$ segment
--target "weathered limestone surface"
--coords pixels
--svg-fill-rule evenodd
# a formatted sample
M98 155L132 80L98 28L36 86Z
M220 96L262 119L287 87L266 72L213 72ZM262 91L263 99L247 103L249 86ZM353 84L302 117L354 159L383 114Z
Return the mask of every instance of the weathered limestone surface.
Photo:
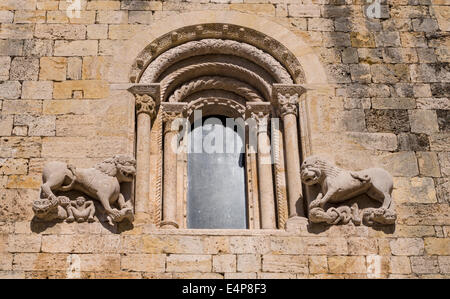
M220 1L213 0L191 1L82 1L81 19L69 18L65 12L67 1L0 0L0 278L228 278L232 279L283 278L450 278L450 107L449 2L444 0L422 1L390 1L382 6L381 19L369 19L364 13L364 1L309 1L264 0ZM193 25L188 38L199 40L203 38L248 41L276 58L261 68L251 55L239 61L265 80L273 76L274 61L286 67L297 65L287 76L307 90L296 101L296 107L281 121L295 137L284 135L285 146L291 149L299 148L300 162L291 150L285 152L283 170L291 173L283 190L274 189L273 198L286 198L286 210L290 216L300 215L316 195L301 194L298 169L308 156L328 155L339 168L357 172L370 168L383 168L393 176L392 209L397 216L394 226L377 227L307 223L293 217L284 227L277 227L270 218L270 229L218 230L158 229L155 219L164 220L156 211L167 187L157 183L164 168L161 155L164 141L154 137L163 129L154 116L136 114L134 98L127 90L151 60L167 49L183 44L186 36L182 28ZM79 201L77 223L35 221L32 206L39 197L44 165L55 160L80 168L89 168L117 154L135 156L136 123L144 124L139 135L153 138L138 140L137 147L148 149L149 155L140 156L148 163L138 165L151 170L141 178L149 187L135 186L149 201L131 197L142 217L133 227L121 223L114 226L105 225L106 218L88 222L90 209ZM182 210L185 204L177 186L173 186L167 220L174 226L184 227ZM214 58L202 60L194 55L186 57L183 68L195 63L228 63L228 58L216 58L220 53ZM196 22L230 24L211 35ZM226 69L216 64L213 75L238 74L242 69ZM182 183L183 174L172 162L172 179ZM240 74L250 87L258 87L259 78ZM192 80L206 75L195 70L183 74ZM290 51L283 52L272 46L276 40ZM128 196L134 186L122 186L121 193ZM164 43L152 44L153 40L167 33ZM263 32L268 38L259 42L255 32ZM303 206L295 206L301 195L306 200ZM170 162L183 161L182 157L170 156ZM237 24L246 28L234 32L231 27ZM363 196L360 202L377 203ZM336 208L342 216L352 209L344 210ZM255 213L253 221L259 223L260 215ZM278 105L273 114L281 116ZM258 171L251 177L258 179Z

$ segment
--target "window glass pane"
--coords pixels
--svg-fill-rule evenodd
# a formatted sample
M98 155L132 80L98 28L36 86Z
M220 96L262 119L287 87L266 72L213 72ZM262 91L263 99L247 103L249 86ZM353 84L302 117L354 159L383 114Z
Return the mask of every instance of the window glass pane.
M190 151L188 155L188 183L187 224L188 228L217 228L240 229L247 228L247 215L245 181L245 159L243 135L240 131L225 126L225 118L209 117L204 119L203 126L194 127L189 136L189 143ZM234 141L234 146L227 149L225 145L229 144Z

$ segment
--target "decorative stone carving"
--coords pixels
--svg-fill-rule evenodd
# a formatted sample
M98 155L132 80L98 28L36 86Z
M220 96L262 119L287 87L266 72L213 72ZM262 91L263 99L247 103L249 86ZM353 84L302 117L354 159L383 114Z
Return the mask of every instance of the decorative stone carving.
M309 205L309 220L314 223L319 223L323 222L329 224L348 223L351 221L358 226L363 221L369 225L386 225L395 223L396 215L391 206L392 200L393 178L388 172L381 168L372 168L359 171L347 171L336 166L324 159L318 156L309 156L303 163L301 167L301 178L304 183L309 186L319 184L321 189L317 197ZM369 208L359 211L356 203L352 207L344 206L334 207L324 210L326 203L339 204L363 194L365 194L370 198L382 203L381 207L377 208Z
M153 119L156 115L156 108L159 101L160 95L160 84L151 84L149 85L135 85L128 89L132 93L135 95L136 102L135 107L136 105L136 114L144 113L149 115Z
M156 104L153 98L146 94L142 95L135 95L136 99L136 112L137 114L144 113L149 114L151 118L154 118L156 114Z
M243 67L228 63L214 62L208 63L204 63L196 64L181 68L175 71L166 77L164 79L161 84L161 91L162 99L165 100L173 91L178 86L188 80L195 79L200 76L207 76L216 75L221 76L225 74L229 77L233 77L257 88L261 93L264 98L269 99L271 94L271 86L259 75Z
M243 97L249 101L253 101L262 102L263 100L260 94L252 87L244 82L229 78L225 77L213 76L204 76L191 81L184 84L173 93L169 98L169 102L179 102L188 96L196 92L204 90L215 89L220 89L224 90L231 91Z
M70 199L65 196L59 196L52 199L43 199L37 200L33 202L32 210L37 218L45 221L62 220L66 219L68 215L67 208L70 204Z
M53 193L60 191L64 192L72 190L80 191L90 197L99 201L102 205L107 213L110 224L114 222L120 222L126 218L132 221L133 217L132 207L130 206L130 202L126 202L124 197L120 192L120 184L126 182L132 182L136 172L134 159L124 155L117 155L112 158L106 160L96 165L92 168L82 169L78 169L63 162L50 162L45 165L43 171L43 183L41 187L41 193L45 198L34 202L33 209L37 217L45 220L64 219L72 214L67 210L70 203L67 197L61 196L57 196ZM116 204L121 209L119 210L111 206Z
M282 117L288 114L292 114L297 115L297 108L299 97L306 91L301 85L274 84L272 89L273 97L280 110L280 114Z
M71 201L67 209L69 215L66 220L68 222L72 222L76 220L78 222L83 222L87 221L90 222L94 222L95 207L93 202L89 200L82 196L78 196L75 201Z
M295 56L283 45L276 40L256 30L231 24L208 23L204 24L183 27L176 30L177 34L177 45L197 40L200 36L206 39L227 40L233 40L238 43L247 37L251 37L251 45L264 51L271 55L283 65L288 67L287 72L293 76L295 82L304 82L304 75L301 67ZM149 65L152 60L156 60L163 52L174 48L174 43L172 39L172 35L169 33L162 36L155 40L139 54L136 62L139 60L145 62L141 65L136 63L133 67L131 74L132 82L144 81L139 79L145 70L145 66ZM200 26L202 30L200 35L199 33ZM291 81L284 83L293 83ZM236 52L231 55L236 55Z
M253 62L263 67L268 71L276 78L278 82L288 83L293 83L291 76L281 64L269 54L251 45L233 40L211 39L204 39L196 41L190 41L168 50L156 58L148 67L140 80L147 82L155 82L163 71L171 65L177 62L190 57L195 56L213 54L220 54L240 56Z

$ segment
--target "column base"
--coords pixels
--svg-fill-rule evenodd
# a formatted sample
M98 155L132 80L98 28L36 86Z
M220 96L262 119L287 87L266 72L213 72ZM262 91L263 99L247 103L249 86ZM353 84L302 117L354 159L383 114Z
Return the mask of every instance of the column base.
M303 217L296 215L291 215L286 222L286 230L291 232L295 232L306 231L309 223L309 219L305 217Z
M179 227L179 226L176 222L172 221L162 221L160 227L160 228L165 229L178 229Z

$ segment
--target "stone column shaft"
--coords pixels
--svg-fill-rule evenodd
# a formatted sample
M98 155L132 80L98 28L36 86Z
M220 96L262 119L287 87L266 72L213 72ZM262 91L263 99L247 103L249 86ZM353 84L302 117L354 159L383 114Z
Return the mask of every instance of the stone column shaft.
M302 190L300 174L300 161L299 154L297 125L296 114L288 113L283 116L285 142L284 142L286 162L287 182L289 213L289 217L298 216L305 216L302 203L299 204L299 208L297 212L297 201L302 199Z
M271 158L270 143L267 126L268 119L268 115L258 119L258 175L259 189L260 207L261 229L276 229L276 214L275 209L274 186Z
M148 213L149 184L150 180L150 142L151 120L151 116L145 113L140 113L137 117L137 137L136 160L136 176L135 211L137 218L141 215Z
M289 215L289 219L298 216L304 219L306 215L303 206L302 184L300 174L300 158L298 134L297 121L299 97L307 91L302 86L295 84L274 84L272 91L273 100L277 102L279 111L284 125L284 146L286 173L287 188Z
M177 132L172 130L168 131L165 130L164 139L164 162L163 197L163 218L162 227L167 228L178 228L177 219L177 194L176 190L177 174L177 156L176 152L172 148L172 140L177 137ZM169 126L172 124L168 122L164 125Z
M148 218L151 212L148 209L150 174L150 142L151 122L156 113L156 102L149 94L135 94L136 102L137 126L136 166L136 178L135 201L135 212L137 221L141 220L144 221Z

